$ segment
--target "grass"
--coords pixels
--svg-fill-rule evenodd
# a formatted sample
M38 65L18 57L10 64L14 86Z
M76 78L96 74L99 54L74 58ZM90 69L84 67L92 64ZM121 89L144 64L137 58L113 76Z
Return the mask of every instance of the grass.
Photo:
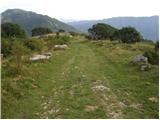
M154 65L150 71L140 71L137 67L130 64L129 63L135 55L143 54L146 49L152 49L153 45L145 43L140 43L132 45L124 44L116 44L112 42L103 41L101 42L93 42L85 40L83 37L76 37L74 41L73 39L68 47L71 48L64 51L55 51L53 57L49 60L30 63L25 64L25 72L21 75L13 77L5 75L7 71L2 66L2 118L158 118L158 107L159 103L150 101L149 98L154 97L158 98L158 66ZM102 91L94 91L92 87L102 85L110 89ZM91 106L88 109L86 111L87 106Z

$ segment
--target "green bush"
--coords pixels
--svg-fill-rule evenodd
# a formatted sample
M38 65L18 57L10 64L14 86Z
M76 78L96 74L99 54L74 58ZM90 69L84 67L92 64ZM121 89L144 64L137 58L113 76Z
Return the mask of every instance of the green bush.
M46 47L47 45L48 50L52 50L54 48L55 42L54 44L55 37L51 36L45 38L44 39L46 43Z
M5 58L6 57L9 56L11 53L11 45L12 47L11 42L9 39L2 38L1 41L1 52Z
M150 64L159 64L159 53L154 51L146 51L144 54L145 57L147 57Z
M56 45L69 44L70 42L70 37L68 36L61 36L59 37L54 39L54 45L55 45L58 44Z
M155 52L159 52L159 41L157 41L155 45Z
M16 38L15 38L12 43L11 51L12 59L11 59L14 64L14 69L15 73L19 74L21 71L23 66L23 62L24 56L25 55L29 53L29 50L25 47L27 46L24 46L23 42L20 40Z
M33 51L42 51L43 47L42 45L43 45L41 41L42 40L33 39L29 39L25 41L24 44L26 47Z

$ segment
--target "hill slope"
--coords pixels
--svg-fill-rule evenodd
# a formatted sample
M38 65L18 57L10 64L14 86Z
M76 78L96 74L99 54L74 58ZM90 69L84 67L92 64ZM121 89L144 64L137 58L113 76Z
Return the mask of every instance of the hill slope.
M93 24L100 23L104 23L109 24L117 28L121 28L127 26L132 26L136 28L143 36L144 38L153 40L157 40L159 37L159 16L154 16L150 17L116 17L107 19L99 20L80 21L74 22L69 22L68 24L72 25L74 27L79 30L83 32L87 32L88 28L90 28Z
M71 26L64 23L48 16L47 15L43 15L28 11L26 11L18 9L9 9L7 10L1 14L2 22L2 23L7 22L13 22L19 24L30 36L31 34L31 30L36 27L47 27L51 29L52 31L56 31L60 29L64 29L66 31L77 31L76 29Z

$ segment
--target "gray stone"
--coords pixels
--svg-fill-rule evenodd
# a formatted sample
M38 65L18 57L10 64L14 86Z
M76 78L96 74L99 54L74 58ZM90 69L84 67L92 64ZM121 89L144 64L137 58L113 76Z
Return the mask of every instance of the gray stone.
M137 55L137 57L136 55L132 61L134 63L143 62L148 63L148 58L142 55Z
M55 44L54 49L60 49L64 50L68 48L69 47L65 44L61 45L56 45Z

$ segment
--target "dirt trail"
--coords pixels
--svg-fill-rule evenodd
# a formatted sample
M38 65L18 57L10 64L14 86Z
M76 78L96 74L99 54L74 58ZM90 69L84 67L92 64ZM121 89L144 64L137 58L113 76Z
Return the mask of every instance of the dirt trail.
M97 56L89 45L82 42L82 43L78 42L74 42L71 47L69 53L70 57L69 58L62 67L61 70L61 74L57 80L57 86L53 93L53 96L50 96L48 100L43 103L42 102L43 110L43 111L41 115L41 118L51 118L49 117L62 118L66 116L63 116L63 112L64 113L74 109L69 107L75 104L80 104L78 105L81 109L82 107L81 113L86 112L86 107L90 105L87 110L94 113L97 109L102 109L102 110L108 118L123 118L123 114L121 110L125 107L124 103L118 101L116 95L115 95L110 87L108 79L103 74L102 68L104 67L98 62L102 60L102 59ZM96 102L87 103L83 104L79 103L80 102L73 98L76 97L81 97L79 96L84 96L84 100L86 99L90 99L94 98ZM49 106L53 104L52 102L57 102L52 99L57 98L58 98L59 102L50 109L47 110L47 102ZM98 86L106 88L101 90L96 88L100 87ZM68 100L69 97L73 103L70 103ZM79 99L83 102L83 98L78 98L79 101ZM89 108L93 109L90 111ZM54 107L59 106L56 108ZM58 69L57 72L59 71ZM45 106L46 103L46 108Z

